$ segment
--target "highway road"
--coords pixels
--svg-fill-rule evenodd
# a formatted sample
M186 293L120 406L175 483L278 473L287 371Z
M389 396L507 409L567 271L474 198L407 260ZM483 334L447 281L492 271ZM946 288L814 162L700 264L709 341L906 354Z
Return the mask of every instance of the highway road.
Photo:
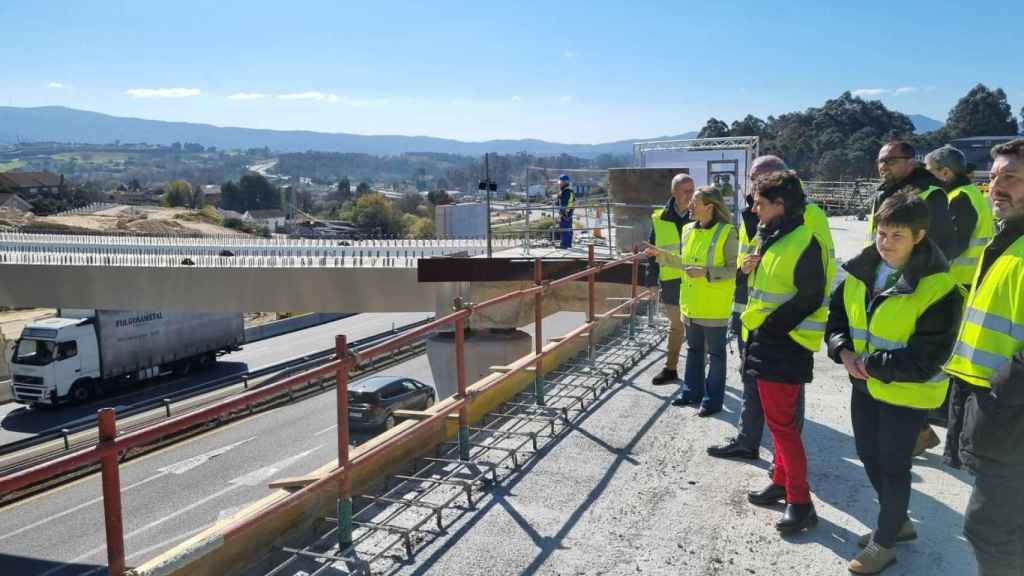
M321 394L215 429L121 465L121 478L126 550L129 565L136 565L180 542L220 518L269 493L267 483L276 478L304 474L330 461L336 454L335 406L332 394ZM0 509L0 574L47 576L67 576L104 573L106 556L99 474L94 475ZM407 375L433 385L426 354L386 370L388 374ZM545 319L544 332L549 338L564 334L583 320L581 313L560 313ZM287 339L282 343L267 342L248 351L247 362L273 362L269 355L280 353L283 347L293 352L302 345ZM316 349L327 347L339 327L314 329L320 336L311 338L305 345ZM351 324L362 316L366 323L368 314L341 321L351 334L364 326ZM390 326L390 322L374 318L376 326L365 334ZM398 324L416 320L407 315Z
M221 357L218 363L209 370L189 377L157 381L134 392L112 398L103 399L80 406L66 406L55 408L32 409L16 403L10 403L0 406L0 446L50 430L58 429L71 423L95 418L96 411L101 407L110 406L127 407L136 403L162 397L169 393L229 375L254 370L302 355L332 347L337 334L347 334L350 341L379 333L392 327L411 323L433 315L426 313L360 314L318 326L248 344L241 350Z

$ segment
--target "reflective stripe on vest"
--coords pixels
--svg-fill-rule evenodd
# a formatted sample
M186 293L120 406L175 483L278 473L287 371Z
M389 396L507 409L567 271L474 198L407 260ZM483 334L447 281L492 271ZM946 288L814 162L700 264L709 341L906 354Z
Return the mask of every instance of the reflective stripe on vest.
M951 205L955 198L962 195L968 198L977 216L976 224L972 232L969 244L963 253L952 261L950 265L950 271L959 283L966 286L971 284L976 269L984 252L984 248L994 235L995 231L991 206L974 183L954 189L948 193L948 199Z
M959 289L952 274L945 272L922 277L912 293L895 293L887 295L869 314L865 304L868 292L868 288L863 281L851 275L846 278L843 295L845 309L849 323L849 329L855 352L864 355L881 350L898 350L907 347L920 317L931 306L945 297L953 290ZM945 398L948 386L948 376L941 369L927 380L914 382L906 381L884 382L875 378L869 378L867 382L868 391L875 399L890 404L921 409L930 409L940 406Z
M727 279L711 282L704 276L693 278L684 273L681 281L680 294L680 311L686 318L701 320L725 320L730 317L736 282L734 275ZM735 229L730 223L716 223L712 228L698 228L694 222L684 226L684 246L682 252L683 266L700 266L708 270L712 268L725 266L725 245Z
M680 230L674 222L661 219L664 209L658 209L653 211L651 216L653 228L655 236L655 245L664 250L672 252L677 255L681 255L681 243ZM663 282L682 278L683 275L681 269L671 266L661 264L659 267L659 280Z
M769 246L763 254L758 266L751 275L749 281L750 290L747 305L741 316L743 327L743 338L748 338L750 332L760 327L768 316L782 304L794 297L797 293L794 275L797 262L810 243L814 235L810 227L805 224L796 228ZM822 305L788 334L793 340L808 350L815 351L819 349L824 337L825 323L827 319L827 308Z
M976 272L953 354L944 367L945 371L974 385L982 387L991 387L991 378L1011 360L1014 355L1024 350L1024 237L1020 237L991 264L983 278L979 278L980 267Z

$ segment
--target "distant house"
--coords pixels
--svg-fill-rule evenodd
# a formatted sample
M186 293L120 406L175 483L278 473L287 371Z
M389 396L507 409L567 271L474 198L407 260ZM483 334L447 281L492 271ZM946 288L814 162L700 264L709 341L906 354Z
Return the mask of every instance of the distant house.
M214 185L202 185L202 191L203 203L212 206L219 206L222 198L222 193L220 185Z
M54 196L62 194L67 190L63 174L56 174L48 171L32 172L11 171L9 172L0 172L0 189L27 197L32 197L49 195Z
M991 168L992 160L990 155L991 147L1008 142L1019 136L978 136L976 137L963 138L951 140L950 144L963 152L968 163L974 164L977 171L986 172Z
M9 192L0 192L0 210L11 210L19 212L30 212L33 206L28 202L22 199L18 194Z
M267 228L271 231L275 231L280 227L284 227L286 219L286 213L279 209L272 209L268 210L255 210L247 211L243 216L243 220L251 222Z
M235 211L222 209L218 208L217 211L224 220L243 220L245 216L244 214Z

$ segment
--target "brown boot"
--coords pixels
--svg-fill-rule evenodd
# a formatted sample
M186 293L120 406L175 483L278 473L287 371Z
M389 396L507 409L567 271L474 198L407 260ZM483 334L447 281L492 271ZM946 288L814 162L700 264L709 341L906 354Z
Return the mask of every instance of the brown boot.
M896 562L896 553L895 548L885 548L872 541L853 559L849 563L848 568L851 573L861 575L871 575L878 574L890 565Z
M922 454L927 450L935 447L940 444L940 439L931 426L925 426L919 433L913 454L914 458Z

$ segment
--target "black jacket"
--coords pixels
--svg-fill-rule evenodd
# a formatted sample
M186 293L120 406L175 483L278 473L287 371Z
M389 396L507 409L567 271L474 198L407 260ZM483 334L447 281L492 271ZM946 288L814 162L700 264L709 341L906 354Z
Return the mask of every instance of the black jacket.
M680 236L683 227L690 222L689 212L685 211L682 217L677 214L675 208L676 203L674 195L670 197L660 216L661 220L674 223ZM679 306L680 279L661 282L660 302L674 306ZM654 257L649 257L648 273L646 285L653 286L659 284L659 265ZM648 242L656 245L655 232L653 225Z
M812 237L811 242L799 258L794 271L797 294L772 312L760 327L749 334L743 370L747 376L780 382L795 384L810 382L813 378L813 353L794 341L788 333L802 322L820 306L826 293L826 275L818 241ZM785 219L772 227L759 226L758 233L761 242L758 253L763 254L770 246L803 223L803 217L802 213Z
M952 253L946 255L951 261L963 254L969 247L971 238L978 221L978 215L969 198L966 194L960 194L949 203L949 211L955 230ZM947 185L948 192L960 187L971 184L970 180L964 176L960 176Z
M950 355L957 337L963 305L963 294L959 289L955 289L931 306L917 319L914 331L905 348L875 351L869 354L865 364L869 374L883 382L900 381L926 381L936 375ZM949 270L948 263L936 245L927 237L915 247L899 281L891 288L873 298L871 294L881 257L874 245L866 247L860 254L843 265L848 274L865 283L868 288L865 304L869 309L878 307L887 298L893 295L912 293L922 278ZM832 293L826 332L828 356L841 365L840 353L843 349L854 350L844 298L845 278ZM851 377L854 387L866 393L866 382Z
M742 224L749 238L753 238L757 232L758 222L758 216L752 212L753 200L752 196L748 195L746 199L746 206L741 213ZM739 269L737 269L736 286L734 297L734 302L742 304L746 303L748 299L748 276ZM743 255L740 255L740 260L739 264L742 264Z
M942 251L947 260L951 261L957 254L955 247L955 232L954 223L950 215L947 197L943 184L922 165L918 164L908 176L902 180L891 185L884 183L879 187L872 201L872 213L876 214L882 203L895 192L908 188L918 191L923 191L932 186L938 187L941 192L930 194L927 200L930 218L929 231L928 235Z
M991 380L991 389L964 384L970 392L965 405L963 430L960 439L960 458L972 472L978 473L995 466L1020 468L1016 473L1024 475L1024 351L1015 355ZM982 279L995 260L1014 242L1024 234L1024 219L1002 227L984 253L981 266Z

